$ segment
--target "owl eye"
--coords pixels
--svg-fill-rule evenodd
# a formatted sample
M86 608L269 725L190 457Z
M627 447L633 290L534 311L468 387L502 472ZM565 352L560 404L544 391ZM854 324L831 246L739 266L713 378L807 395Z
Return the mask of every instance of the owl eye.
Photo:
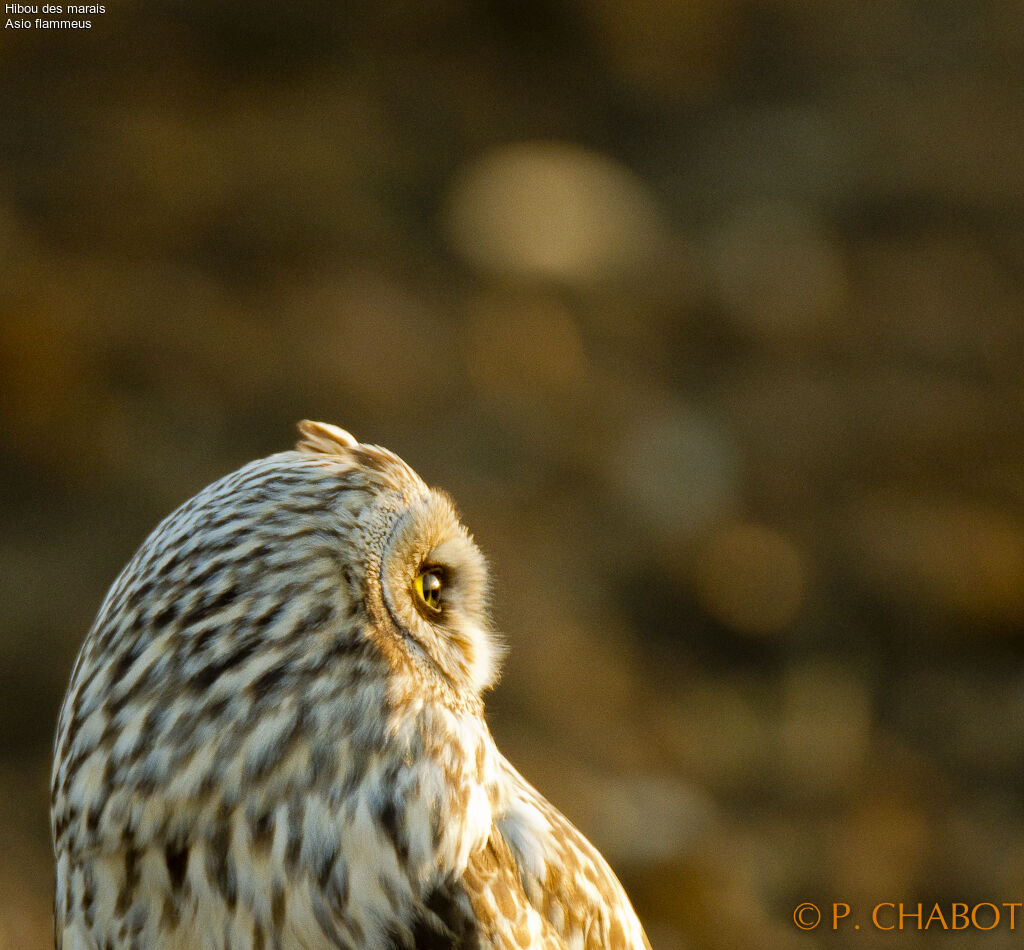
M434 614L441 612L441 594L444 587L444 571L439 568L422 568L417 574L414 580L414 587L416 595L421 605Z

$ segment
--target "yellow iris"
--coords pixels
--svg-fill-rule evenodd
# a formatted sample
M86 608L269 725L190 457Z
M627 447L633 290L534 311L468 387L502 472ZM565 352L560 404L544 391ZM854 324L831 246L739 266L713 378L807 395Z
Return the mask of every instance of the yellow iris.
M422 605L432 612L441 613L441 593L444 585L443 572L437 568L426 568L419 571L414 580L414 588L417 596Z

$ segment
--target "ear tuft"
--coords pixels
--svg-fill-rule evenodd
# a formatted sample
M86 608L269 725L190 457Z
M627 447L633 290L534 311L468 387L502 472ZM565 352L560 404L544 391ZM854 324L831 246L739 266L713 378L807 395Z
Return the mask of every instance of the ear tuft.
M296 450L312 454L342 455L359 445L358 441L347 431L331 424L307 420L303 420L298 423L298 428L303 437L296 445Z

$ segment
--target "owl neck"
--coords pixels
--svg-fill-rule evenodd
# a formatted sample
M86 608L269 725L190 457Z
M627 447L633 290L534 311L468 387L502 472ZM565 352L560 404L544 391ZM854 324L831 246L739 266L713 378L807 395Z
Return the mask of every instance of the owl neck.
M409 698L393 681L389 725L381 752L388 765L377 788L369 793L385 803L385 817L394 818L397 828L396 852L406 855L413 874L425 877L463 872L471 852L483 846L490 832L495 804L496 749L482 714L482 702L454 701L443 685L425 696L421 686L416 699Z

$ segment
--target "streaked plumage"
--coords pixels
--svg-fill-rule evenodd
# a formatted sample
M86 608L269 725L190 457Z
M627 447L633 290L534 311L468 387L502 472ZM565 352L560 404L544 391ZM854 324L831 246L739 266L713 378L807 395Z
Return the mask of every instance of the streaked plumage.
M205 489L158 525L109 591L77 661L59 720L52 785L52 819L57 861L56 944L64 950L291 950L437 948L636 950L649 946L624 891L596 849L500 755L484 722L481 692L495 682L501 650L486 617L486 565L446 496L431 489L397 456L324 424L303 423L299 449L254 462Z

